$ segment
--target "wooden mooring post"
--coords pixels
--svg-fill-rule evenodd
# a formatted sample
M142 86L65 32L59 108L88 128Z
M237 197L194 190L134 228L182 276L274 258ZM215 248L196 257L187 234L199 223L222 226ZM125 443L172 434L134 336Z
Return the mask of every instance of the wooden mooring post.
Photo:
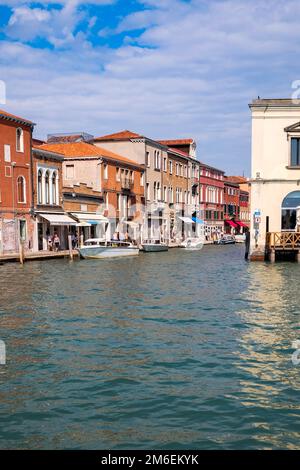
M73 253L72 240L72 236L70 235L68 235L68 242L69 252L69 256L70 260L73 260Z
M24 246L21 240L19 240L19 256L20 264L23 265L24 263L25 258L24 253Z

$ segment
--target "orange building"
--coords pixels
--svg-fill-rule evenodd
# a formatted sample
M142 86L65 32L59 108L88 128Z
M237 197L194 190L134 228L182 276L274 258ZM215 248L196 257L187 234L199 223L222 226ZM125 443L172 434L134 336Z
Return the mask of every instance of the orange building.
M32 134L34 123L20 117L8 113L0 109L0 254L10 253L19 251L20 241L24 246L25 250L31 250L33 246L33 228L30 215L32 207L31 146Z
M64 155L63 169L64 201L64 208L77 219L82 228L85 237L111 238L114 231L127 232L134 238L138 238L143 221L141 214L144 203L144 167L125 157L85 142L46 144L41 147L46 150L60 153Z

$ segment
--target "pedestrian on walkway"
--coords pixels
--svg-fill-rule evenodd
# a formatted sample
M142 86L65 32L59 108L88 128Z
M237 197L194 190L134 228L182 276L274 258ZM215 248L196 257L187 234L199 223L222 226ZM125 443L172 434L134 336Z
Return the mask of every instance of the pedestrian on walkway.
M53 241L54 249L57 253L58 252L60 247L60 239L57 233L55 232L53 237Z

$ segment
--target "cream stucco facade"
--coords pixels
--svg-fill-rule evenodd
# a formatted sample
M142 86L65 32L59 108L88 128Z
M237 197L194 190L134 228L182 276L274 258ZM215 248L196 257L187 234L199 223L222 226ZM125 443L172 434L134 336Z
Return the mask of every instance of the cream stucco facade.
M250 252L252 259L264 257L266 246L266 232L280 232L288 229L282 220L283 210L283 201L289 194L300 190L300 166L293 161L291 155L292 138L300 138L300 123L297 127L300 120L300 101L273 99L275 100L257 99L250 106L252 117L252 156L251 179L251 229ZM296 229L296 223L292 222L288 228L289 232Z

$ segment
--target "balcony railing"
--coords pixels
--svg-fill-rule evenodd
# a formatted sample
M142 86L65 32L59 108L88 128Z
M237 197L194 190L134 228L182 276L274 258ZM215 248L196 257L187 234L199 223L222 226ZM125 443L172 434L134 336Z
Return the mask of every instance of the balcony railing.
M300 232L269 232L266 236L266 245L268 249L275 250L300 250Z
M134 184L131 178L125 177L123 178L121 178L121 188L126 190L130 190L132 189Z

